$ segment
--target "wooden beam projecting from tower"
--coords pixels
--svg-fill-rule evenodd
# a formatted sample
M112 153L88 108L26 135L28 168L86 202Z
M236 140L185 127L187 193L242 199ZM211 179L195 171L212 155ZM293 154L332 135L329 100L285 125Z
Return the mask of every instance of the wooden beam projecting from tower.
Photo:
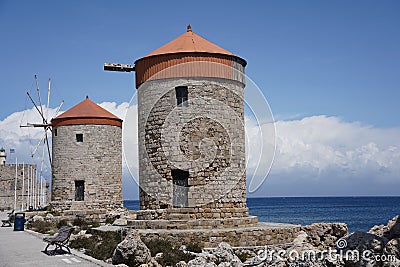
M129 64L110 63L109 63L104 63L104 70L107 71L111 71L126 72L130 72L135 71L135 66L133 66Z

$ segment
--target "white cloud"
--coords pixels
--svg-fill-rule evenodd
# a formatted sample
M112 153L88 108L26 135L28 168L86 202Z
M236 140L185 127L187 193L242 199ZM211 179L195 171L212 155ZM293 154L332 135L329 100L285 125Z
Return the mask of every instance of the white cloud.
M35 108L23 111L17 112L12 114L0 122L0 146L2 146L8 150L12 148L16 150L16 154L20 161L31 162L35 160L31 158L32 152L38 143L42 138L44 136L44 132L43 128L35 128L31 127L23 128L20 127L29 123L42 123L42 120L39 114ZM49 118L54 116L56 109L50 109L47 111L44 107L44 113L50 115Z
M0 122L0 145L8 149L11 148L15 148L17 155L23 159L30 160L26 155L30 155L35 146L44 135L43 128L25 127L21 128L20 125L26 125L30 123L34 123L38 124L42 123L42 119L38 112L35 108L30 109L13 113ZM128 107L128 103L123 103L118 105L114 102L104 102L99 105L119 117L123 119L125 116L126 111ZM43 113L48 115L47 121L50 122L53 117L62 113L55 114L57 109L51 108L47 109L43 106ZM51 137L50 132L48 137Z
M400 128L389 129L377 128L356 122L346 122L337 117L314 116L296 120L275 122L277 147L275 160L271 172L271 176L262 187L261 191L272 183L276 185L284 185L289 181L295 181L302 180L298 184L294 183L293 186L306 187L313 182L315 186L322 187L326 184L330 184L332 179L336 179L346 183L345 177L357 177L356 181L362 181L368 179L368 182L374 181L375 185L381 184L400 185ZM36 110L32 108L21 112L15 112L0 122L0 145L7 149L15 148L17 153L11 157L18 156L18 161L40 163L41 149L33 159L29 156L37 143L43 135L43 130L36 128L20 128L21 123L32 122L40 123L41 119ZM260 140L256 138L258 127L251 119L247 119L246 124L248 139L247 150L248 154L248 175L252 174L257 163L255 155L261 148L259 144ZM126 111L129 105L125 102L119 105L114 102L103 102L101 106L117 116L124 119ZM264 136L264 145L262 149L271 152L272 140ZM124 162L124 179L129 179L124 183L134 186ZM48 165L45 169L47 180L50 180L50 169ZM271 124L266 124L261 126L271 132ZM133 127L130 134L136 136L137 127ZM54 116L55 109L49 109L49 115ZM274 177L283 177L287 180L274 180Z
M357 122L350 123L343 121L337 117L318 116L314 116L292 121L276 121L277 139L276 137L277 147L276 158L272 169L273 173L302 171L310 174L317 175L331 171L343 171L350 175L373 175L395 179L400 173L400 141L398 137L400 134L400 129L381 129L370 126L363 125Z
M30 109L13 113L0 122L0 147L4 147L8 155L7 160L8 163L15 163L16 157L17 157L19 163L35 163L40 166L43 152L43 148L45 148L44 153L45 158L43 168L43 175L47 181L51 181L51 170L47 155L47 149L41 144L35 154L31 156L35 149L35 148L44 135L44 130L41 128L26 127L22 128L19 126L31 123L42 123L42 119L38 112L35 108ZM104 102L99 105L122 119L124 118L129 103L123 103L119 105L113 102ZM56 113L56 108L50 108L47 110L43 105L43 113L47 115L47 121L50 122L53 117L62 113L63 112ZM10 154L8 149L15 149L16 154ZM48 135L51 143L51 133L48 131Z
M397 195L400 183L400 128L387 129L383 128L377 128L356 122L346 122L337 117L313 116L297 120L276 122L276 151L274 163L270 174L260 189L252 196L312 196L335 195ZM251 175L253 166L250 161L247 173ZM247 127L247 131L257 131L253 123L253 127ZM252 139L249 147L257 146ZM268 137L264 137L264 143L269 143ZM270 127L270 125L263 125L260 127Z
M119 105L116 104L118 103L112 102L104 102L98 105L112 113L118 117L122 119L124 119L128 108L130 103L124 102Z

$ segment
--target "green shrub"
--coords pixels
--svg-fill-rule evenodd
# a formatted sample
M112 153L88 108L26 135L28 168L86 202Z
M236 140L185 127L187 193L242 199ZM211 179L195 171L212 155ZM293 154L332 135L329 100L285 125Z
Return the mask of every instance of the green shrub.
M201 247L196 243L189 243L187 246L187 250L191 252L200 253L202 252L202 247Z
M88 228L89 223L81 217L76 217L73 222L73 225L76 226L80 227L81 230L87 230Z
M114 222L116 218L114 217L107 217L105 223L108 224L113 224L113 222Z
M38 220L34 222L30 222L27 224L27 228L40 233L46 234L50 233L54 233L58 231L58 228L57 228L55 223L46 221L38 221Z
M98 236L99 237L99 241L92 251L88 251L88 253L87 254L93 257L101 260L105 260L112 257L114 251L117 246L122 240L121 241L121 236L119 232L105 232Z
M80 229L81 230L87 230L91 228L95 228L100 226L100 223L96 221L89 220L85 220L85 219L79 216L74 219L73 224L74 226L78 226Z
M251 255L245 252L237 251L235 253L237 257L241 260L242 263L246 261L247 259L251 258Z
M63 226L68 226L68 224L66 220L62 219L57 223L56 227L58 228L58 229L62 227Z
M75 239L70 241L69 243L69 247L77 249L85 248L83 249L89 250L93 249L95 245L95 241L90 237L91 238L87 238L83 236L80 236Z
M174 250L170 242L167 241L162 239L149 239L151 240L147 240L143 241L145 244L149 249L153 258L157 253Z
M157 259L157 262L163 266L175 266L179 261L183 261L187 262L195 257L189 254L186 254L177 247L175 247L169 242L165 240L161 239L152 239L150 240L145 240L143 241L150 251L152 256L154 257L157 253L163 253L162 257L159 259Z
M89 225L91 229L92 228L96 228L100 226L100 223L96 221L93 222Z
M120 232L104 232L92 231L93 236L89 237L78 237L77 239L70 241L70 247L78 249L85 248L85 254L100 260L105 260L112 257L112 255L116 247L122 240Z
M57 211L53 211L49 209L48 208L49 213L56 217L59 216L61 216L61 213Z

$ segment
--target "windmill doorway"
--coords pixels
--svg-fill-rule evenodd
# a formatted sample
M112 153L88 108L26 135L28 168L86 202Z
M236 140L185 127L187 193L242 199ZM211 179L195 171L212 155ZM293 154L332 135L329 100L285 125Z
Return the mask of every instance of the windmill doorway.
M188 184L189 172L187 171L182 170L178 169L171 170L171 171L173 182L173 207L177 208L188 207L188 188L189 190Z

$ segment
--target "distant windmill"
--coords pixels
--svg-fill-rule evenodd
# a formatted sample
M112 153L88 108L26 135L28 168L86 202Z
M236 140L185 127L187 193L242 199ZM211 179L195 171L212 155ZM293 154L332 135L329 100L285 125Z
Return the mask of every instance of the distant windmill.
M44 134L38 143L33 151L31 156L33 157L36 153L40 145L40 144L44 143L47 148L48 156L51 165L51 153L50 149L48 133L52 131L51 124L48 116L48 112L50 103L51 83L50 78L48 81L47 100L46 111L44 114L43 107L39 86L37 75L35 75L36 88L37 92L38 102L37 104L28 91L27 93L28 97L38 112L42 120L42 123L29 123L29 121L26 125L22 125L19 127L40 127L44 129ZM63 105L64 101L62 101L56 110L55 116L57 115Z
M26 125L20 125L20 127L28 127L43 128L44 132L42 137L37 144L31 154L32 158L34 157L42 143L43 145L40 170L39 174L41 187L40 192L41 190L42 199L40 202L43 204L45 201L44 197L43 180L43 168L45 155L45 151L47 148L48 158L51 166L52 161L48 133L50 133L50 137L52 131L51 122L51 118L49 118L48 112L50 104L51 84L51 79L48 80L47 97L47 104L44 109L42 102L41 97L37 75L34 75L35 79L37 95L37 102L33 99L29 92L26 92L30 100L39 114L42 121L38 123L29 123L28 121ZM63 100L58 107L57 107L54 117L58 114L64 102Z

